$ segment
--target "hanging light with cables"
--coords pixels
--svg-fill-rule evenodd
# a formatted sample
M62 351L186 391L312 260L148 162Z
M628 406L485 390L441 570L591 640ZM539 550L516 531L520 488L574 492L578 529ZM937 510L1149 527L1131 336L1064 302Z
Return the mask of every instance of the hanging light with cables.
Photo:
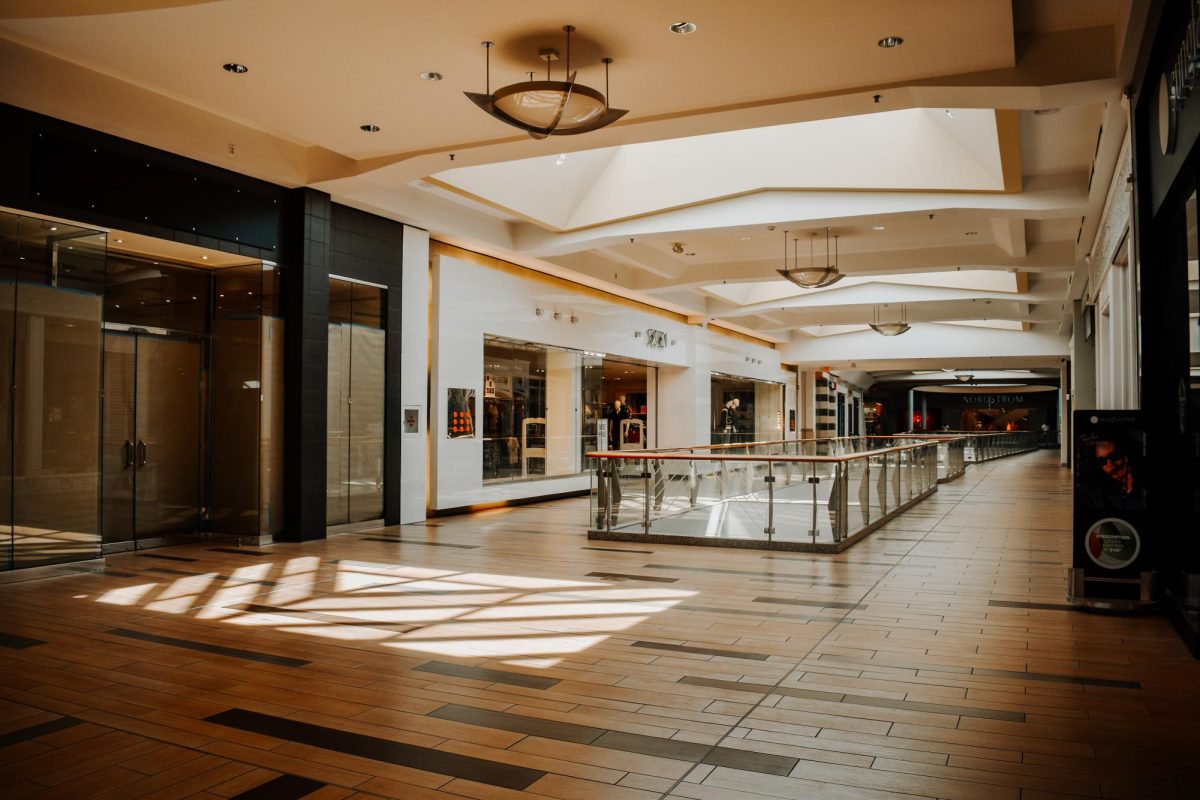
M810 259L807 267L799 266L798 240L792 240L792 256L789 262L789 231L784 231L785 248L783 269L776 270L786 279L805 289L821 288L833 285L845 276L838 271L837 260L837 235L833 236L832 261L830 259L831 253L830 240L831 232L828 226L825 230L825 267L818 267L815 262L814 241L818 235L815 231L810 234Z

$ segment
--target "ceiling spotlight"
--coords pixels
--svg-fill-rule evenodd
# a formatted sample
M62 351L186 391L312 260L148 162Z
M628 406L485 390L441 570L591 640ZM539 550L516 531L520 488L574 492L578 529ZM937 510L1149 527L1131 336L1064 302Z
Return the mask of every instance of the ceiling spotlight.
M901 305L899 319L894 321L881 322L879 307L875 306L873 315L874 321L868 326L881 335L891 337L900 335L910 330L910 326L906 320L906 309L904 305Z
M946 115L949 119L954 119L954 115L950 109L946 108L944 111Z
M555 166L560 166L564 164L566 160L566 154L560 154L555 161Z
M888 49L896 47L904 43L903 38L896 36L888 36L881 39L877 42L877 45L882 48Z
M752 237L748 236L744 236L740 237L741 242L742 241L747 241L751 240Z
M605 66L605 93L576 82L576 74L570 69L570 35L576 27L566 24L566 63L563 80L551 80L551 62L558 59L558 52L550 47L539 50L538 56L546 62L546 80L536 81L530 73L530 80L511 84L492 92L490 88L490 51L495 43L488 41L482 42L486 55L486 94L464 92L466 96L488 114L505 123L525 131L534 139L542 139L552 135L570 135L588 132L607 126L626 114L627 110L611 108L608 101L608 73L612 58L607 57L600 59Z
M680 242L675 242L672 246L672 251L676 254L684 254L684 243Z
M429 81L438 81L442 80L443 76L440 72L433 71L420 72L419 76L422 80Z
M878 226L873 226L872 230L878 231L882 231L886 229L885 226L880 225Z
M683 35L689 34L694 32L699 28L694 22L688 21L680 21L674 23L669 26L669 30L673 33Z
M235 74L244 74L248 72L248 67L239 63L229 62L231 63L225 63L222 68L226 71Z
M374 124L364 124L359 126L361 131L372 133L378 132L382 129L380 127Z
M798 261L798 240L793 240L792 257L789 267L788 250L788 240L790 231L784 231L785 248L783 269L777 270L783 277L801 287L807 289L827 287L841 280L845 276L838 271L837 260L837 236L833 236L832 260L831 262L830 230L827 226L825 230L825 267L817 267L815 263L813 243L818 234L814 231L810 235L810 252L809 267L801 268Z
M1042 116L1051 115L1059 113L1060 109L1061 108L1055 107L1036 109L1032 112L1036 115Z
M968 373L961 373L955 375L956 380L962 383L968 383L974 380L975 375Z

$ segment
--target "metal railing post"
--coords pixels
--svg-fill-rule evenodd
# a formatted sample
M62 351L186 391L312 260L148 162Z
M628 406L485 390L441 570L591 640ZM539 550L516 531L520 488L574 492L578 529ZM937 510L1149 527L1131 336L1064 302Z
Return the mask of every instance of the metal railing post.
M764 481L767 483L768 493L767 526L764 531L768 536L768 543L773 542L773 535L775 531L774 522L774 485L775 479L773 473L773 461L767 460L767 474Z
M651 473L648 467L648 461L644 459L640 461L642 470L641 474L643 481L643 533L648 535L650 528L650 481Z

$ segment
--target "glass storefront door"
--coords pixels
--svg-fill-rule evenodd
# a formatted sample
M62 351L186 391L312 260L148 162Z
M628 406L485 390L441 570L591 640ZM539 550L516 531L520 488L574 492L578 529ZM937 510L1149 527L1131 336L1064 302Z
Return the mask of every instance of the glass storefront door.
M330 278L330 297L327 402L327 524L333 526L382 518L384 511L383 484L385 370L384 289L338 278Z
M102 465L104 479L103 504L103 540L105 545L140 544L169 535L197 533L202 523L202 349L199 341L111 331L105 334L104 396L105 408Z

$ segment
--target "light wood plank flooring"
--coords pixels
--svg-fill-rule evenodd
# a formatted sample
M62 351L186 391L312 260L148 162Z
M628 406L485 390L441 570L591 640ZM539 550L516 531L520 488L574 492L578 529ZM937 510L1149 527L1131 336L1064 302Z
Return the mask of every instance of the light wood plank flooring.
M1200 669L1163 618L1089 615L1064 607L1065 568L1070 558L1070 477L1047 452L979 465L850 551L833 556L586 541L586 501L562 501L257 549L206 543L107 558L104 569L0 586L0 785L4 797L347 798L759 799L1171 798L1200 796Z

